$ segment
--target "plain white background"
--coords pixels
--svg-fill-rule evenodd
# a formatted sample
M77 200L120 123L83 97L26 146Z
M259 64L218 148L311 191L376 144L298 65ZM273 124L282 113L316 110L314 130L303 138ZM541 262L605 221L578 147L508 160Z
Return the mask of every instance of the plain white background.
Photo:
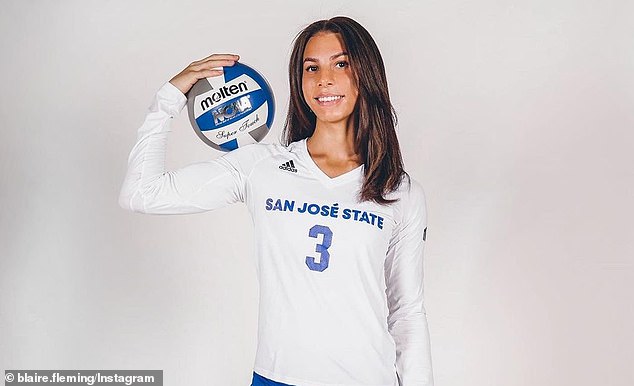
M156 216L126 212L116 204L129 153L152 97L159 87L191 62L215 52L234 52L266 75L277 96L275 126L264 142L278 142L288 102L287 64L293 37L311 21L342 14L356 18L374 35L385 60L392 98L400 119L399 134L407 170L424 185L429 214L425 286L436 386L630 385L634 383L634 225L632 150L634 143L634 7L631 1L570 0L508 1L294 1L3 1L0 17L0 122L0 369L164 369L165 385L249 385L255 351L258 288L252 258L252 231L248 213L242 204L198 215ZM171 169L221 155L198 140L184 112L172 122L166 165Z

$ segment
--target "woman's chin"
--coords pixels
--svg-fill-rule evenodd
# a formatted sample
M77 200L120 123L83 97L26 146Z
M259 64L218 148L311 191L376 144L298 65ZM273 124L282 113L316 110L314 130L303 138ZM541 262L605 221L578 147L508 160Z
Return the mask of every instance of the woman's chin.
M318 123L333 125L340 124L346 124L352 115L336 114L332 114L324 113L322 114L316 114L316 119Z

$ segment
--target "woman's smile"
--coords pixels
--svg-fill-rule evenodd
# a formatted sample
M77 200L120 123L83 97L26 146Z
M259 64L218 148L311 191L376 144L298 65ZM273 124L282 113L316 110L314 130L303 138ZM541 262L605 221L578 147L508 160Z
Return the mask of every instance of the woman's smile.
M322 95L324 96L319 96L315 98L314 99L322 106L331 106L338 105L341 100L345 96L341 95Z

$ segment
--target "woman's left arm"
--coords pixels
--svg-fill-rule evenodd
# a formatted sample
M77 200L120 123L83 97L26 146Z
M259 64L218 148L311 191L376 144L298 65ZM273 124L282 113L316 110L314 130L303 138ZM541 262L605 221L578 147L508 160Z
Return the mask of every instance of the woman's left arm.
M433 386L433 378L430 341L423 292L423 255L426 238L427 216L425 194L420 184L410 178L411 185L398 204L399 209L397 213L399 220L393 233L388 250L385 266L386 292L389 312L388 319L388 329L396 344L396 367L400 386Z

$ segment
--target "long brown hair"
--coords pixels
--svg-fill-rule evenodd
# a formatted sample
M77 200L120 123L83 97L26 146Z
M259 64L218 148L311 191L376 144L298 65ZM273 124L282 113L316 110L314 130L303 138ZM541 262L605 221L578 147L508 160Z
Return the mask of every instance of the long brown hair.
M355 131L355 149L364 162L364 181L359 194L360 201L373 201L380 204L385 204L397 201L384 197L399 187L401 181L407 174L404 170L402 158L395 128L397 121L396 113L390 101L384 63L376 43L367 30L351 18L340 16L325 20L319 20L309 25L296 36L289 63L290 100L288 112L282 134L282 140L285 145L310 137L315 132L316 116L312 113L304 99L302 90L303 58L305 47L312 36L320 32L338 33L344 42L358 91L358 96L353 115L353 120Z

